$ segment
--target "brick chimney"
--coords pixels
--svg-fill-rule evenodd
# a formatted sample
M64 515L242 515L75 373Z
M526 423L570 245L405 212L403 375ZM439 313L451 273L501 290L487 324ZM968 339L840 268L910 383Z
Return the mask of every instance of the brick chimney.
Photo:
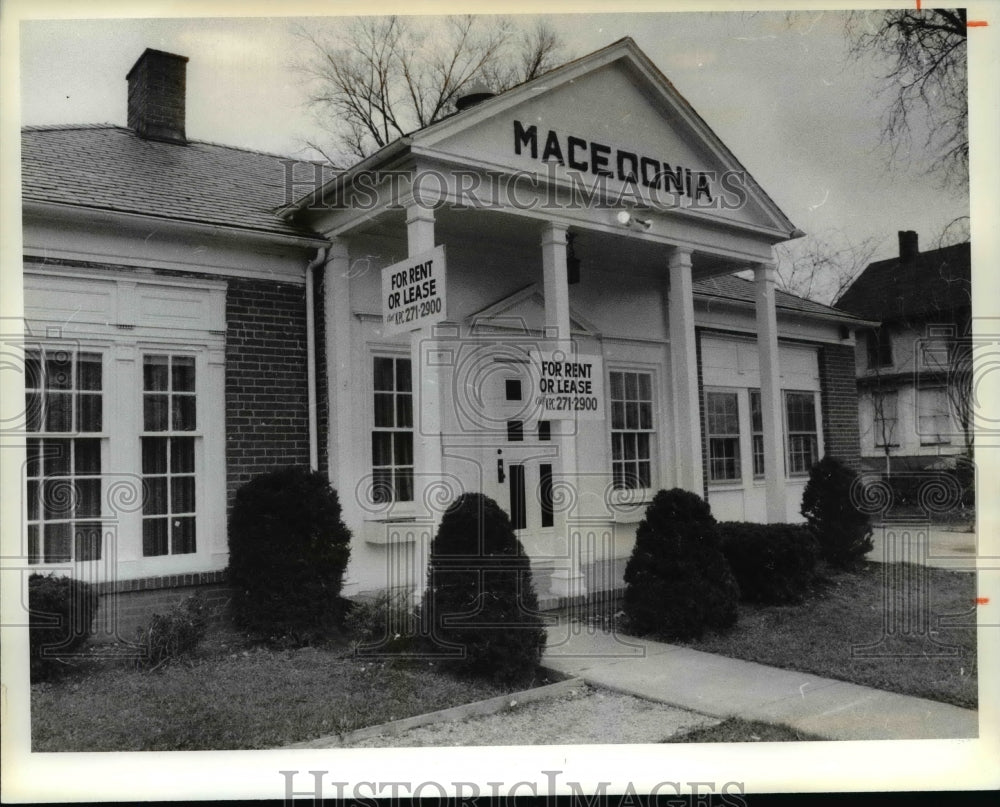
M128 104L127 123L139 136L148 139L186 145L185 126L186 75L187 57L147 48L127 74L128 88Z
M918 244L918 235L916 231L898 231L899 251L899 262L905 265L909 265L914 263L919 253Z

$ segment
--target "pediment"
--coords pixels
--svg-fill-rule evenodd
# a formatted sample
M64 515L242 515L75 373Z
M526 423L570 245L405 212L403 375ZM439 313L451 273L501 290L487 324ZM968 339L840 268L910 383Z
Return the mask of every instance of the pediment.
M541 335L545 330L545 301L539 284L535 283L527 286L468 316L465 320L473 333L498 330L523 335ZM578 335L595 336L599 335L598 331L588 319L571 307L570 312L570 326L573 333Z

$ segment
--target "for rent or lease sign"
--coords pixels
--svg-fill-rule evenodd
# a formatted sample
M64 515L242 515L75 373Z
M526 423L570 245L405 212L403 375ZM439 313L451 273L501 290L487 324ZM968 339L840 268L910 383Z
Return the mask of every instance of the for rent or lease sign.
M422 328L446 319L446 271L444 246L440 245L420 255L413 256L383 269L381 289L384 335L389 336Z
M601 357L590 355L579 355L567 350L557 349L550 351L541 351L534 353L538 383L535 400L539 419L559 419L604 420L604 404L603 363Z

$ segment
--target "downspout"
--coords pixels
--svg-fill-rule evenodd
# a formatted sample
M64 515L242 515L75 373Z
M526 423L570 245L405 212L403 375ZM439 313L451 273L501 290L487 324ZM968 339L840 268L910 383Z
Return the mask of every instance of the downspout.
M305 298L306 314L307 380L309 454L310 469L318 472L318 439L316 381L316 349L314 299L314 269L324 264L327 252L326 246L317 249L316 257L307 264L305 271L306 294Z

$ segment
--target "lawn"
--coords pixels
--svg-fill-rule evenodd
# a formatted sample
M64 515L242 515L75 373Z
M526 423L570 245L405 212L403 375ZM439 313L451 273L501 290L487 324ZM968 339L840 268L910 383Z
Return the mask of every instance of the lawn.
M726 634L710 634L697 641L677 642L696 649L783 668L797 670L900 693L941 701L968 708L978 707L975 620L975 578L974 574L900 564L867 563L858 573L828 573L802 604L787 606L759 606L740 604L738 625ZM914 588L900 581L903 574L926 574L926 595L910 596ZM883 642L885 620L899 628L896 635ZM920 630L920 617L927 617L928 630ZM906 636L901 628L913 626ZM908 625L895 617L908 617Z
M213 641L189 660L172 662L153 672L135 672L112 660L88 662L56 682L32 685L32 751L230 750L271 748L492 697L505 692L502 688L441 673L428 661L375 661L355 658L344 646L280 650L248 647L238 640Z

